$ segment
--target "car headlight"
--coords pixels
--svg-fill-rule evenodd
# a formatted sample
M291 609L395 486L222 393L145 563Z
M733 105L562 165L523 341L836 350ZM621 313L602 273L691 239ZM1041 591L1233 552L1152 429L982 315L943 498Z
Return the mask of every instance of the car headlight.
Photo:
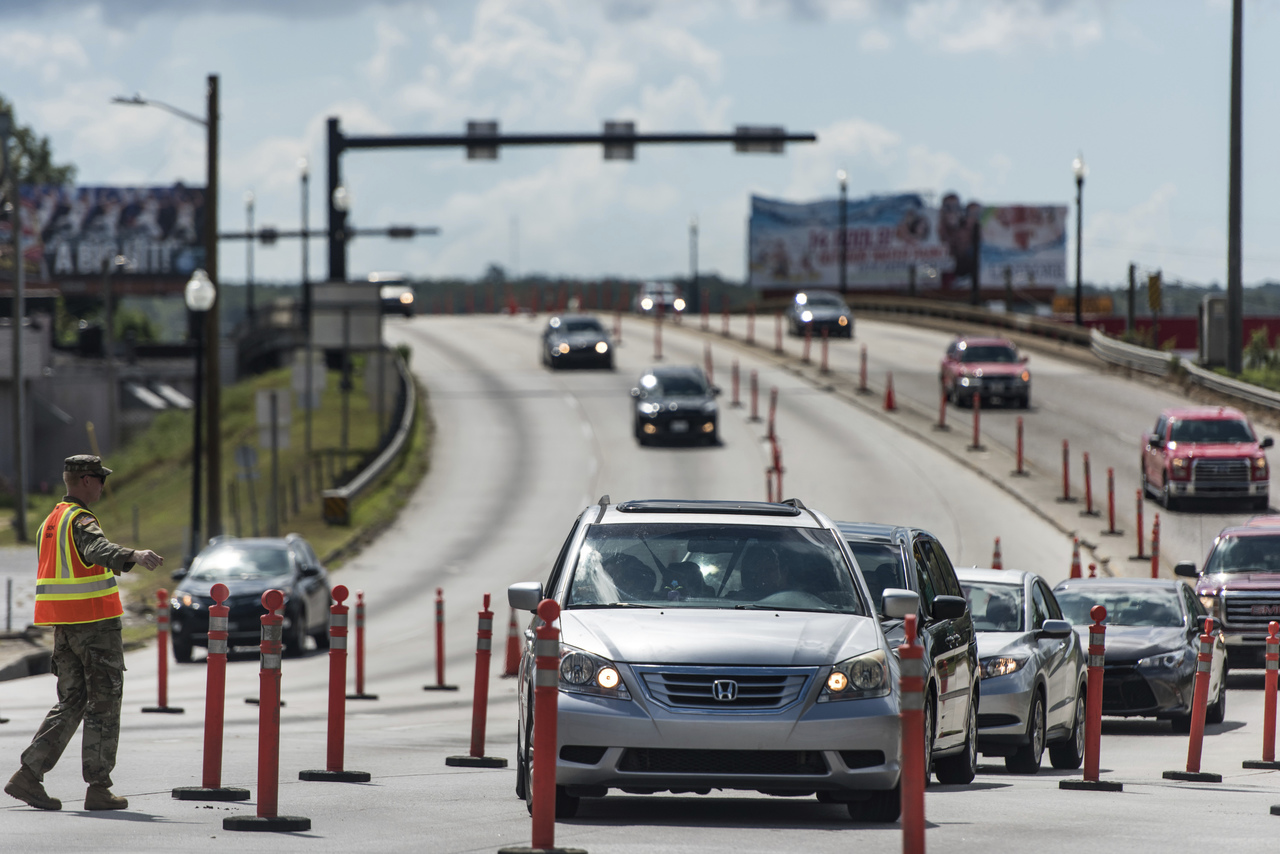
M661 405L654 403L641 403L638 408L641 413L645 415L653 415L661 410Z
M1029 370L1024 370L1019 376L1020 380L1025 383L1029 383L1031 376Z
M647 311L651 310L654 305L653 299L646 297L641 300L640 305L643 311Z
M414 300L414 294L406 292L400 295L399 300L402 304L411 304Z
M889 674L884 651L879 649L848 659L833 666L817 702L838 700L871 698L885 696L889 693Z
M848 317L841 315L838 320L838 324L842 327L848 325Z
M686 307L686 302L681 298L676 298L673 303L673 308L677 311L683 311Z
M1175 457L1171 462L1171 475L1174 480L1186 480L1191 478L1191 469L1190 460L1183 458L1179 458Z
M800 317L801 321L807 323L813 321L813 316L812 311L806 310L801 313Z
M568 343L562 342L555 349L555 351L561 354L568 354L570 351L570 347Z
M559 689L563 692L595 695L609 698L631 700L630 696L617 668L612 662L566 644L560 644L560 657Z
M1252 467L1252 477L1256 480L1263 480L1267 479L1268 473L1268 467L1266 457L1259 456L1253 460Z
M1164 669L1176 667L1183 663L1185 656L1184 651L1172 651L1140 659L1137 663L1137 667L1142 668Z
M595 346L595 351L600 354L604 354L608 351L609 347L608 343L603 341L599 341Z
M981 679L992 678L1011 674L1022 668L1029 661L1027 656L997 656L981 660L980 665Z
M980 381L976 377L962 376L959 380L959 384L963 387L968 387L980 385Z

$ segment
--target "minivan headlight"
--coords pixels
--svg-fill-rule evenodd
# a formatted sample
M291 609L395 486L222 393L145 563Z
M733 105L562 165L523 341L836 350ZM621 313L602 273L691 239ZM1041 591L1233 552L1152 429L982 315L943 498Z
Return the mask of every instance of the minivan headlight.
M610 661L566 644L561 644L559 683L560 692L588 694L616 699L631 700L629 693L617 667Z
M838 700L871 698L885 696L889 693L889 674L884 651L879 649L847 659L833 666L818 698L818 702Z

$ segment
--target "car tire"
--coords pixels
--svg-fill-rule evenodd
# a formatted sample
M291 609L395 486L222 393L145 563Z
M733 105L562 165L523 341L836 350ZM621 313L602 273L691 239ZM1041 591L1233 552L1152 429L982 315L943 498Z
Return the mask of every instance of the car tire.
M290 617L290 627L284 634L283 639L284 643L283 656L291 658L301 657L305 651L305 642L307 635L304 615L299 612L294 612Z
M1164 478L1160 495L1160 502L1167 510L1172 511L1178 508L1179 504L1178 499L1174 498L1171 492L1167 474Z
M901 791L900 784L892 789L871 792L871 797L864 800L848 802L847 807L850 818L856 822L879 823L892 823L897 821L901 812Z
M566 788L560 785L556 785L555 800L555 819L562 819L573 818L577 813L580 803L580 798L569 795ZM520 786L521 780L518 774L517 786L524 789L523 795L529 815L533 815L532 762L528 757L530 753L526 750L522 750L520 754L522 761L520 763L524 785ZM532 718L526 730L527 741L532 744Z
M330 648L330 634L328 628L325 628L311 635L318 650L326 650Z
M175 662L184 664L192 662L192 655L193 645L190 638L179 635L173 635L171 639L171 644Z
M935 697L931 691L925 703L923 729L925 736L925 748L923 752L924 760L924 778L926 787L932 778L934 766L933 759L933 749L935 741L936 731Z
M1220 681L1217 698L1206 706L1205 724L1221 724L1225 721L1226 705L1226 681L1225 671Z
M1084 686L1081 686L1077 694L1074 720L1070 736L1063 741L1048 745L1051 764L1053 768L1061 770L1076 770L1082 765L1084 750L1086 696Z
M1040 769L1045 746L1046 724L1044 701L1038 690L1034 695L1028 716L1028 743L1019 747L1013 754L1005 757L1006 771L1017 774L1037 774Z
M1269 510L1269 497L1259 497L1252 500L1252 510L1260 512L1265 512Z
M976 713L977 698L975 694L969 712L966 726L967 732L965 742L961 752L954 755L941 758L935 763L935 771L939 782L946 784L967 784L972 782L976 775L977 760Z
M1028 391L1027 393L1021 396L1018 402L1018 406L1022 409L1025 410L1029 409L1030 399L1030 392Z
M1180 734L1185 734L1190 733L1192 726L1192 716L1189 714L1180 714L1173 716L1170 720L1173 732Z

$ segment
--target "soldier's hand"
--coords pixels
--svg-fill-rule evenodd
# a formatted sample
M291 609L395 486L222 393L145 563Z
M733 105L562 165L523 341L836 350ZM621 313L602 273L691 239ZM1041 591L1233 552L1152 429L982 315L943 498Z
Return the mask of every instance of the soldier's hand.
M164 561L163 557L149 550L134 550L134 561L149 570L153 570L162 565Z

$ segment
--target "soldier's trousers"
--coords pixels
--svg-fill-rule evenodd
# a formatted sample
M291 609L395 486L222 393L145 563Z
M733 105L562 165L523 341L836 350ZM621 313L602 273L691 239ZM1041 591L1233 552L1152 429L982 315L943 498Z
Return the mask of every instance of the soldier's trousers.
M83 719L82 754L83 778L90 785L112 786L110 774L116 763L122 698L124 665L121 631L121 620L117 618L85 624L56 626L51 668L57 679L58 702L47 715L30 745L22 754L21 762L40 779L54 767Z

